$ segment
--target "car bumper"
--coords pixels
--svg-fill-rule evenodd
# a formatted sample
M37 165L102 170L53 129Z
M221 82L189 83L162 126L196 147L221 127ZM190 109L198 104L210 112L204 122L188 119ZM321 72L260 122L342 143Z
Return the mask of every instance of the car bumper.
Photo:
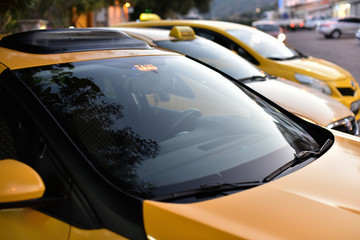
M357 121L360 121L360 87L357 85L353 87L350 87L348 83L348 79L346 79L342 81L328 82L327 83L330 88L332 92L331 96L343 104L353 112Z
M359 31L355 33L355 36L358 41L360 41L360 31Z

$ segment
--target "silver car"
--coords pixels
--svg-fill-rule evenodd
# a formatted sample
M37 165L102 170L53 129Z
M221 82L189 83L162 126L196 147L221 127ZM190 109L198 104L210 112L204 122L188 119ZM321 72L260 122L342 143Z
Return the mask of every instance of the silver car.
M337 39L341 37L341 35L354 35L356 32L360 27L360 18L358 17L353 16L351 17L339 18L326 21L322 23L318 26L316 30L320 33L324 35L325 38L333 38Z

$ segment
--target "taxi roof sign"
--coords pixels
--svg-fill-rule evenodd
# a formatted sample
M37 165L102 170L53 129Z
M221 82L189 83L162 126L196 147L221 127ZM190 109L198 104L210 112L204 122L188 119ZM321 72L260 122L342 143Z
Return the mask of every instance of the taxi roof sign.
M185 40L191 40L195 39L195 33L193 29L189 26L174 26L171 30L169 35L178 39Z
M160 16L156 15L158 14L148 13L141 13L139 18L141 22L142 21L148 21L161 20Z

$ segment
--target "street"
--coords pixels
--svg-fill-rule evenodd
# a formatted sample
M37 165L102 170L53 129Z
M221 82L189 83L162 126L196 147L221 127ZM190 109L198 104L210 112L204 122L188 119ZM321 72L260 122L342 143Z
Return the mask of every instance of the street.
M343 36L339 39L325 39L321 34L314 31L303 30L294 32L288 31L287 34L287 44L291 45L306 55L307 55L324 59L336 64L344 68L350 72L354 77L360 85L360 42L355 39L355 36Z

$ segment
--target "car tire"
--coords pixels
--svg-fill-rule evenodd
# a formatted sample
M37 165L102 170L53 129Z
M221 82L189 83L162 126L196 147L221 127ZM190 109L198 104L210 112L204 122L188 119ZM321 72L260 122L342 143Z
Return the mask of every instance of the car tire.
M341 36L341 32L339 30L335 30L331 33L331 37L335 39L339 39Z

